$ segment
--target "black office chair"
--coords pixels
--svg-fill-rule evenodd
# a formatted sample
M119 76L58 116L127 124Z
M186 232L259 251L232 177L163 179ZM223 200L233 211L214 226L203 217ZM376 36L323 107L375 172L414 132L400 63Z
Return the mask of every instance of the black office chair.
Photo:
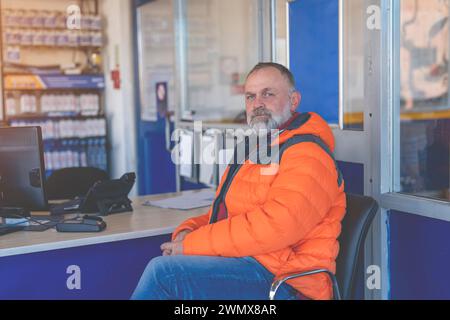
M349 300L354 299L355 290L354 285L357 275L357 270L361 270L361 266L357 264L364 252L364 243L370 226L378 210L378 204L373 198L359 195L347 194L347 211L342 222L342 230L339 237L340 251L336 261L336 277L331 271L324 269L318 269L291 275L273 282L269 294L269 299L273 300L277 291L281 284L291 279L321 273L327 273L332 281L333 289L333 299L338 300L342 299Z
M102 169L91 167L72 167L70 168L65 168L52 172L46 182L46 191L48 200L72 199L78 196L85 196L89 189L95 182L109 179L108 173Z

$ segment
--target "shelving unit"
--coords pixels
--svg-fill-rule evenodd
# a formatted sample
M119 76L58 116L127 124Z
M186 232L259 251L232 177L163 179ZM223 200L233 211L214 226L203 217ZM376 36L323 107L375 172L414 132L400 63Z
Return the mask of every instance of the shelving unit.
M99 14L97 0L81 0L77 2L81 10L80 29L70 29L66 26L67 14L63 9L75 3L72 1L46 0L46 7L36 1L24 0L0 0L2 39L2 61L1 65L2 79L3 123L9 126L41 126L43 134L46 171L49 176L52 171L66 167L90 166L109 171L108 158L107 123L104 114L104 93L105 81L101 66L101 58L103 43L102 28L104 24ZM14 9L18 2L29 10L20 10ZM86 9L87 4L94 4L94 10ZM70 66L63 70L63 66Z

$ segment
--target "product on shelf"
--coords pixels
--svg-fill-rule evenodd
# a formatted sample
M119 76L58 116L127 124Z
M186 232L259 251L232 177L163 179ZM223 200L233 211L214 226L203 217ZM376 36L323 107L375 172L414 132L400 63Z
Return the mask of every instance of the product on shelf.
M8 94L6 97L6 102L5 100L6 106L6 115L9 116L13 116L17 114L17 106L15 97L11 94Z
M20 49L18 46L8 46L6 49L6 57L5 57L8 62L19 62L21 58Z
M37 111L37 100L35 95L25 94L20 96L20 112L23 113L36 113Z
M65 12L60 11L38 10L25 10L3 9L3 25L7 27L43 29L63 29L67 28L67 16ZM82 14L80 24L82 30L102 30L102 18L98 15L86 14Z

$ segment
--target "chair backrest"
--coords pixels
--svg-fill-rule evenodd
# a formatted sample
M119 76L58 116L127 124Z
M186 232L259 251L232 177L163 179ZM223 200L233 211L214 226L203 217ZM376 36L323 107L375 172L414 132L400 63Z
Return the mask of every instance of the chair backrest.
M71 168L66 168L54 171L47 180L45 185L48 200L72 199L77 196L84 196L95 182L109 179L108 173L104 170L92 167L75 167Z
M342 222L342 230L339 238L340 250L339 254L336 260L336 276L342 299L348 300L354 298L355 285L358 270L363 270L363 266L357 265L363 256L364 250L364 243L371 224L378 210L378 205L376 201L370 197L351 194L347 194L347 211Z

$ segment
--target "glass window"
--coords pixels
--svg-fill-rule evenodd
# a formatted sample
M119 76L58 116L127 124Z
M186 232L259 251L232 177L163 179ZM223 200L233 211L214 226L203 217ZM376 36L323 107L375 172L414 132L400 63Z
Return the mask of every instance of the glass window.
M245 110L243 94L243 86L246 74L260 60L260 42L258 28L258 0L189 0L186 4L187 54L187 83L188 101L187 106L191 115L194 120L225 122L245 122ZM270 33L268 37L270 41Z
M448 89L449 53L449 2L445 0L401 0L400 9L400 64L399 76L400 88L399 114L400 159L398 167L400 172L399 191L405 193L445 200L450 200L449 191L450 176L449 172L450 164L450 110Z
M342 15L341 28L342 35L341 40L341 55L342 71L341 84L341 94L342 98L341 102L341 106L343 113L343 129L363 130L364 126L364 46L365 42L364 33L366 29L365 22L366 11L365 2L360 0L346 0L340 2Z
M275 8L276 13L275 17L276 21L275 42L276 40L275 49L276 49L275 54L275 62L279 63L287 67L287 28L288 30L287 23L287 0L277 0Z
M175 102L174 69L175 62L174 53L175 49L174 40L173 4L171 0L157 0L143 5L138 8L138 35L139 79L141 107L141 120L152 121L156 121L158 116L163 117L166 111L171 111L175 109ZM165 96L164 102L158 97Z

